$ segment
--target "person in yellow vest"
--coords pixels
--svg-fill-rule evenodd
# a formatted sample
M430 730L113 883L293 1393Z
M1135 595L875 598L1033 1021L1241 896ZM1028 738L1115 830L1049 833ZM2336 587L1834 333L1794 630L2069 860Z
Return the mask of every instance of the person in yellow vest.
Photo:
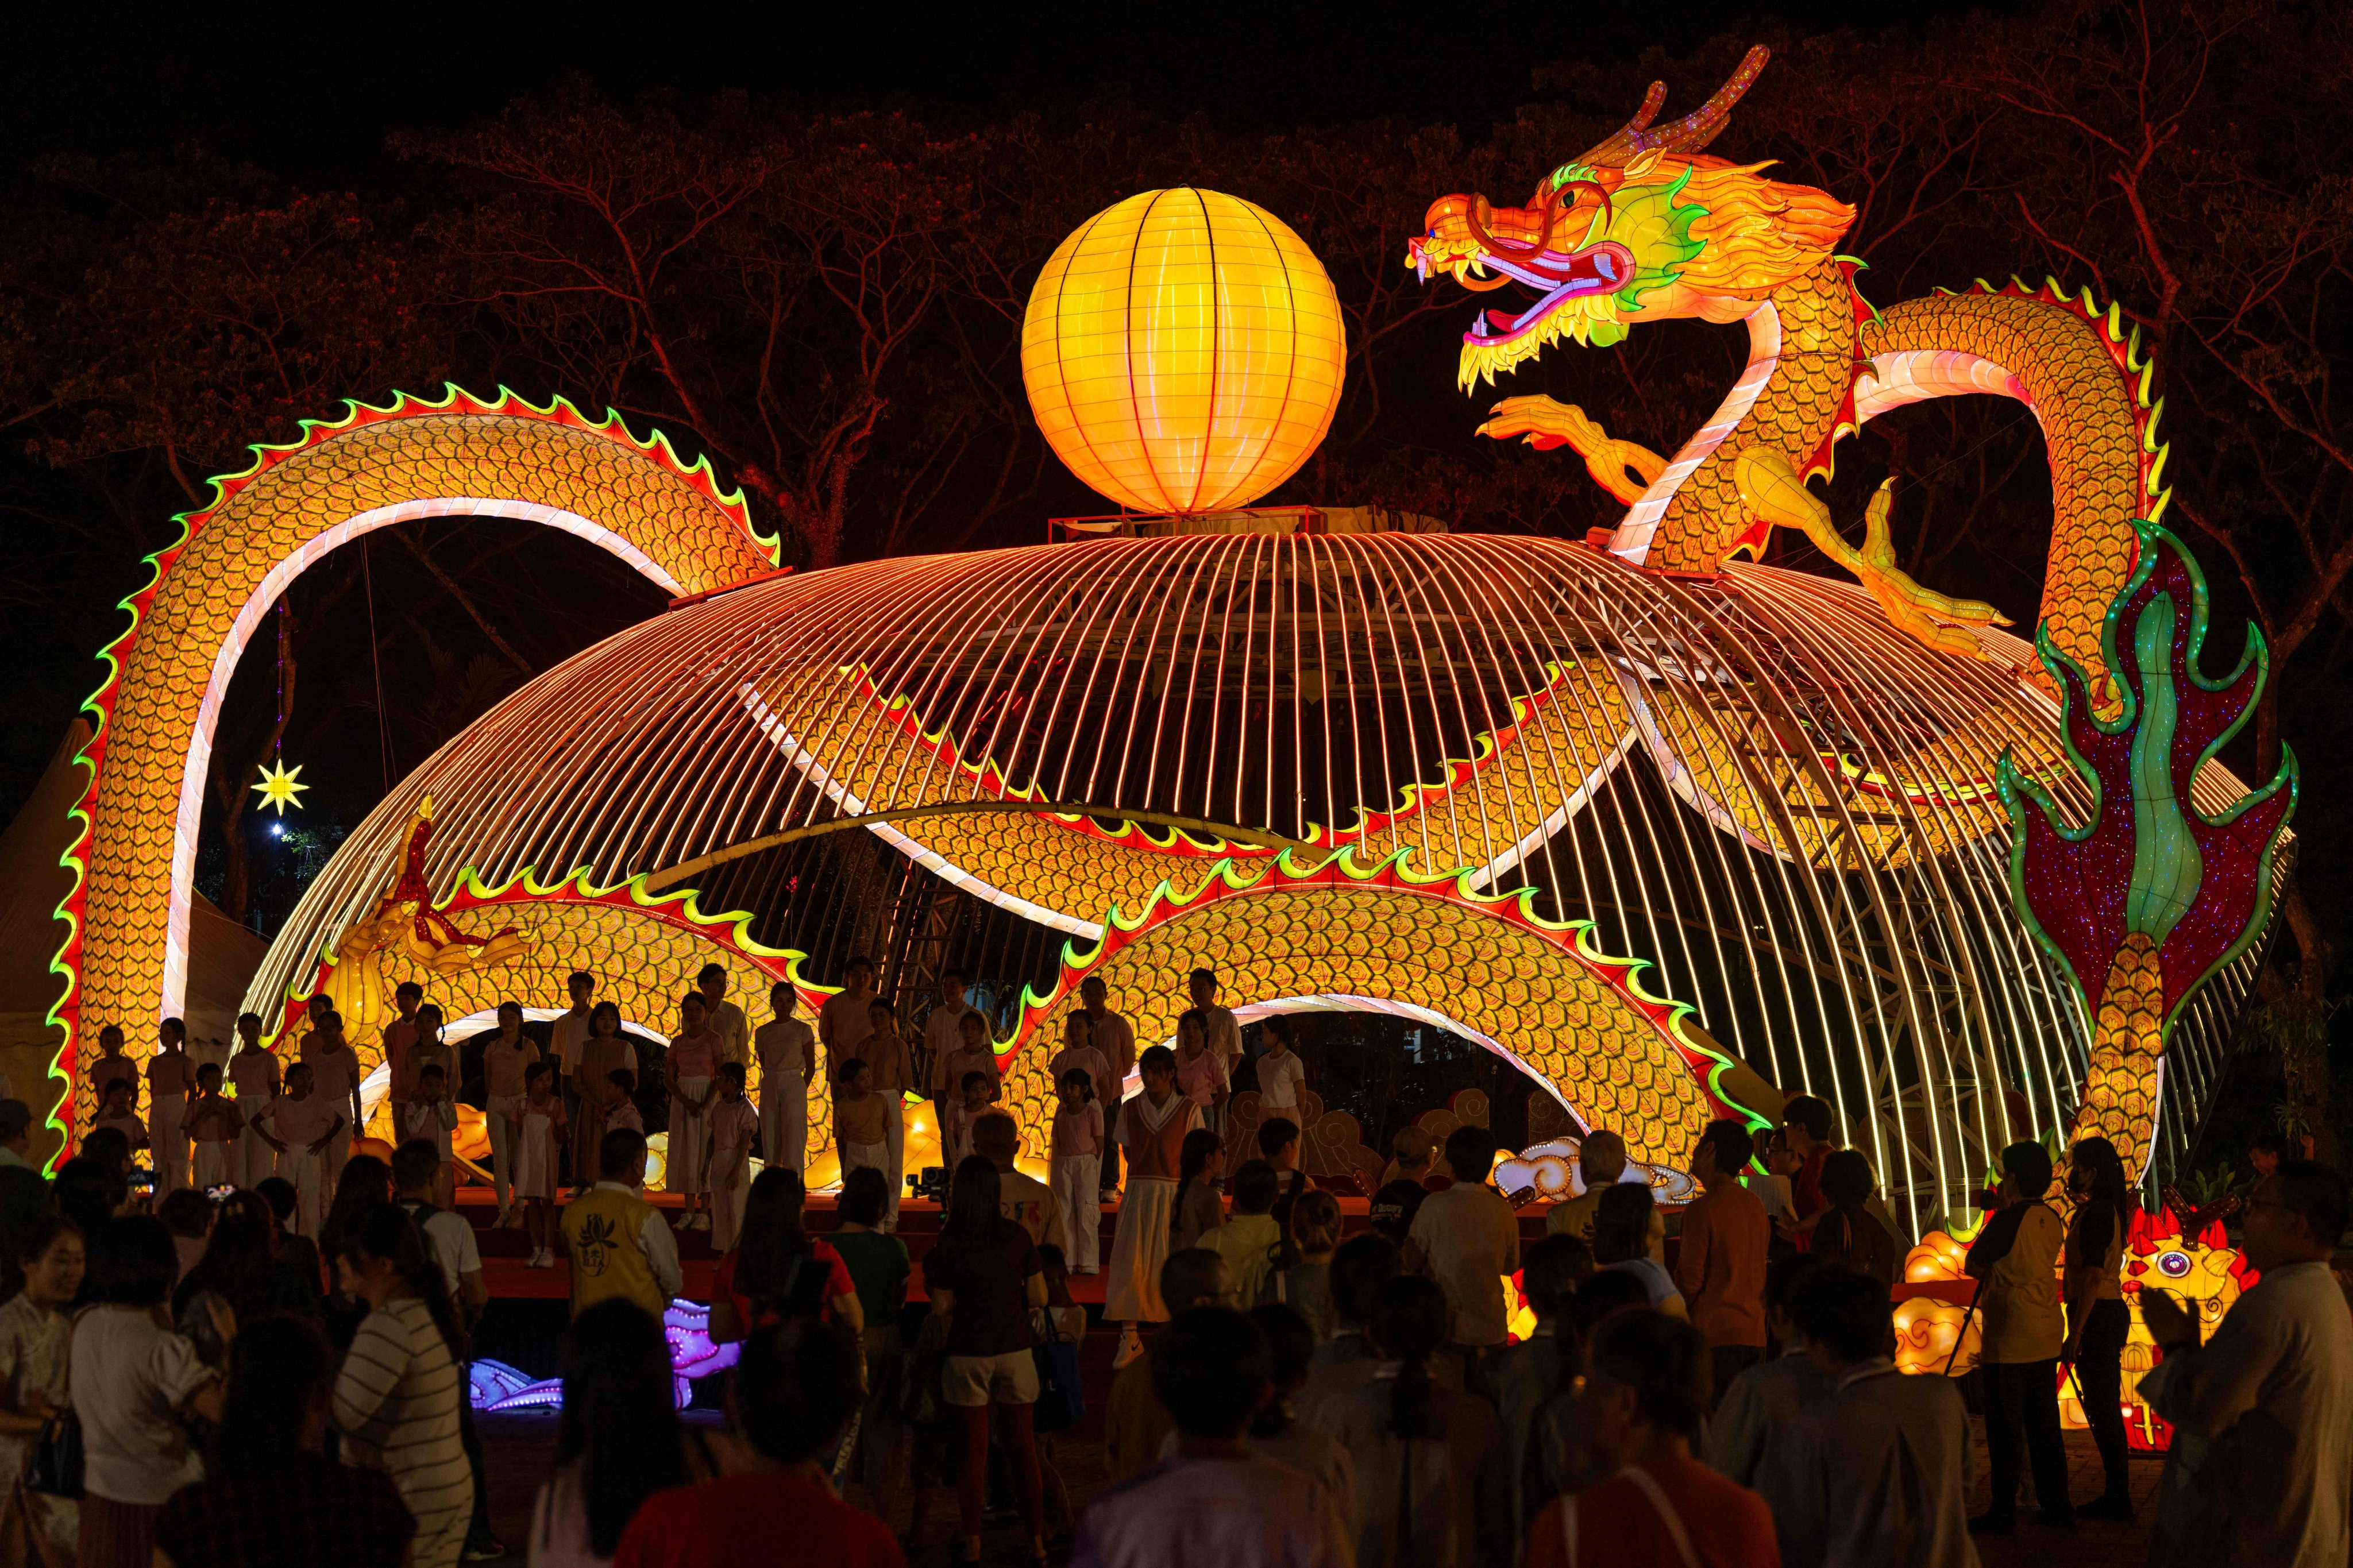
M647 1142L641 1132L617 1127L605 1134L598 1147L599 1181L564 1208L561 1224L570 1262L572 1317L605 1300L617 1296L636 1302L657 1321L683 1285L674 1237L654 1206L641 1196L647 1163Z

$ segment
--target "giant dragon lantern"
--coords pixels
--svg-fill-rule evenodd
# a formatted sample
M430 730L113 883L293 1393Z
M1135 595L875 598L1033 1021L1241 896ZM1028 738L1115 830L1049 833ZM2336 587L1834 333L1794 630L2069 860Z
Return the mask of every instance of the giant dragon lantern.
M778 982L811 1005L852 952L877 956L910 1031L953 966L989 1013L1011 1110L1035 1145L1052 1108L1044 1070L1081 984L1101 978L1145 1045L1172 1036L1189 970L1214 968L1237 1012L1373 1011L1474 1040L1525 1073L1553 1113L1525 1167L1559 1177L1586 1129L1621 1131L1638 1162L1675 1166L1711 1117L1768 1121L1787 1092L1828 1097L1914 1235L1966 1198L2003 1143L2066 1128L2086 1096L2087 1026L2063 972L2010 910L2011 824L1996 777L2004 755L2072 822L2095 814L2051 682L1991 611L1915 584L1891 564L1883 496L1850 547L1810 488L1845 431L1911 400L1978 391L2029 402L2049 438L2057 515L2041 623L2098 694L2111 679L2098 630L2164 500L2144 362L2116 314L2053 288L1979 289L1873 310L1834 249L1852 214L1836 198L1710 154L1762 53L1697 113L1657 126L1658 91L1623 131L1552 171L1521 206L1447 195L1405 247L1409 265L1478 294L1458 368L1471 386L1674 316L1745 328L1750 360L1714 418L1664 457L1534 391L1502 403L1482 428L1576 450L1625 513L1599 541L1449 533L1440 521L1362 508L1254 504L1297 474L1334 416L1346 351L1336 295L1301 239L1264 205L1187 187L1131 196L1081 226L1044 268L1023 326L1024 380L1051 447L1121 510L1060 523L1060 542L782 574L742 502L653 438L511 397L365 408L262 456L164 556L103 693L67 1022L169 1012L210 713L245 635L301 566L371 526L447 512L525 518L598 542L676 595L670 605L514 692L397 785L336 852L280 931L247 1003L273 1019L312 991L387 986L415 969L417 920L512 941L423 975L452 1018L512 995L553 1005L569 968L596 971L634 1026L666 1033L687 977L717 962L758 1024ZM2253 962L2232 945L2168 1041L2157 1163L2186 1147ZM1769 567L1755 560L1774 526L1806 530L1856 581ZM2173 779L2215 821L2246 791L2201 751ZM830 1148L827 1108L812 1098L811 1158ZM1346 1165L1345 1129L1309 1141Z

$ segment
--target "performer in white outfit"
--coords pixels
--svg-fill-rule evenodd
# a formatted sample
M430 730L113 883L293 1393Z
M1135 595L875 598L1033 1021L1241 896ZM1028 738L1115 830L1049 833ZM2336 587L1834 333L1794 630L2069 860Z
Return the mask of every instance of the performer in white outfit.
M801 1171L806 1169L807 1136L807 1090L816 1072L816 1033L796 1016L797 995L790 983L780 982L772 986L770 996L774 1017L755 1034L755 1052L760 1073L758 1103L763 1162L766 1166Z
M709 1195L710 1111L717 1095L716 1072L723 1058L724 1041L708 1027L708 1004L701 993L689 991L681 1004L681 1033L671 1041L662 1067L670 1101L668 1158L664 1184L668 1191L684 1194L684 1204L673 1225L676 1229L710 1229Z
M482 1058L485 1085L485 1119L491 1147L494 1189L498 1210L495 1226L513 1226L521 1219L513 1205L512 1182L517 1121L524 1095L526 1068L540 1059L539 1047L521 1031L524 1016L519 1004L506 1000L498 1008L500 1033L484 1047Z
M311 1065L299 1061L287 1069L284 1092L273 1102L263 1136L278 1154L276 1173L295 1187L297 1202L294 1229L300 1235L316 1239L330 1194L325 1173L325 1151L348 1121L335 1103L314 1094Z
M1102 1206L1097 1185L1104 1135L1103 1107L1094 1099L1094 1077L1085 1067L1074 1066L1064 1069L1059 1081L1060 1105L1052 1124L1050 1146L1050 1185L1071 1249L1066 1263L1071 1274L1094 1274L1099 1270Z
M514 1194L534 1247L527 1266L551 1268L554 1265L554 1202L562 1184L561 1166L566 1113L564 1100L554 1092L555 1064L542 1059L526 1068L526 1093L521 1105L515 1142Z
M723 1062L717 1076L718 1098L709 1110L712 1147L710 1173L712 1215L712 1247L723 1256L737 1247L752 1176L749 1167L752 1154L758 1146L762 1130L756 1110L744 1092L746 1072L743 1062Z
M869 1031L858 1048L871 1073L872 1088L885 1105L881 1129L886 1152L884 1168L889 1193L882 1229L895 1232L903 1189L904 1096L915 1087L909 1050L898 1028L892 1004L876 997L868 1004Z
M234 1184L235 1156L244 1124L234 1104L221 1095L222 1068L208 1061L196 1068L198 1095L187 1110L184 1127L194 1146L193 1186L199 1191Z
M240 1046L228 1063L227 1075L234 1090L233 1103L241 1121L241 1131L235 1146L231 1181L237 1186L250 1191L274 1172L275 1158L259 1126L280 1089L278 1058L260 1045L261 1018L251 1011L240 1015L236 1024Z
M161 1193L186 1186L189 1179L189 1149L184 1127L188 1093L195 1088L195 1062L185 1050L185 1027L181 1018L166 1017L159 1026L159 1050L147 1065L150 1096L148 1124L152 1142L156 1192Z

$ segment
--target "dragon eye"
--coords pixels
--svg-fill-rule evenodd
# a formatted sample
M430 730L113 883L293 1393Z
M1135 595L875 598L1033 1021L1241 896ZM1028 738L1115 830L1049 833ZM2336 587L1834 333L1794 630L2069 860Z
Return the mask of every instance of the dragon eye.
M2177 1250L2169 1250L2158 1256L2155 1262L2160 1272L2169 1277L2179 1278L2189 1274L2193 1267L2189 1255Z

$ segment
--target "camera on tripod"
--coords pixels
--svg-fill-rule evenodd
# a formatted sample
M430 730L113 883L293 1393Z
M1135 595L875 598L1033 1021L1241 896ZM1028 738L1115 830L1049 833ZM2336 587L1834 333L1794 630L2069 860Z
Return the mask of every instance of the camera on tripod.
M916 1198L926 1198L944 1204L949 1184L949 1173L944 1166L924 1167L919 1173L907 1175L905 1179L910 1189L910 1196Z

